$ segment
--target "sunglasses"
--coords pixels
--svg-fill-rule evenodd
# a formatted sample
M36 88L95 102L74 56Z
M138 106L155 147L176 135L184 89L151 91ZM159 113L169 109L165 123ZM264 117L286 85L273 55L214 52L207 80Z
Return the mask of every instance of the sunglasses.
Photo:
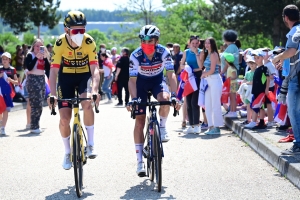
M77 33L84 34L85 32L85 28L76 29L72 29L68 28L70 30L70 34L71 33L74 35L79 34Z
M195 35L191 35L190 38L191 39L199 39L199 36Z

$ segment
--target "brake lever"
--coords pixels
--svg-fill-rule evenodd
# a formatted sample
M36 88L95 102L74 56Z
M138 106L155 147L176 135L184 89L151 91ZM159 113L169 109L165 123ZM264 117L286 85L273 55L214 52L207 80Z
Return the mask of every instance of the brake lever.
M96 103L97 98L97 95L95 94L93 94L93 99L95 106L95 112L98 113L99 113L98 106L97 108L95 101Z
M176 100L173 99L172 102L174 110L173 115L175 118L178 114L179 116L179 112L176 110L175 105L176 107Z
M135 112L136 106L136 102L133 102L132 107L131 114L131 118L134 119L136 118Z
M51 108L51 115L56 115L54 104L54 100L55 102L54 97L50 97L50 104L52 105Z

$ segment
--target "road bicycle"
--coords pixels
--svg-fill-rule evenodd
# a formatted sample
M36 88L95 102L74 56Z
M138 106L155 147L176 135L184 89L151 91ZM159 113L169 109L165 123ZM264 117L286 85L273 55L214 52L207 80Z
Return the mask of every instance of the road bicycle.
M147 172L145 176L149 177L150 181L155 181L156 186L158 192L161 192L162 182L162 159L164 155L163 147L160 135L161 135L157 118L157 111L156 106L167 105L174 105L174 111L173 115L174 117L178 115L178 111L175 108L176 102L174 99L172 102L168 101L163 101L159 102L155 101L150 101L151 95L149 91L148 96L148 101L143 103L139 102L132 102L131 118L135 119L135 111L138 109L137 106L145 106L149 107L149 113L147 117L147 123L146 121L147 127L146 132L144 136L144 142L143 155L146 160L147 158Z
M86 153L87 142L86 135L84 131L83 127L81 124L79 112L79 102L87 100L91 100L91 98L79 98L78 93L77 91L76 93L76 97L75 98L63 99L57 99L57 102L68 102L72 104L72 106L74 117L70 140L71 138L71 153L70 157L72 164L73 162L74 173L76 192L78 197L81 197L82 193L83 185L83 167L87 162L87 157ZM52 105L51 114L52 115L56 115L55 109L54 106L54 97L50 97L50 104ZM97 100L97 95L93 95L93 103L95 104L96 98ZM99 109L95 106L95 112L99 114Z

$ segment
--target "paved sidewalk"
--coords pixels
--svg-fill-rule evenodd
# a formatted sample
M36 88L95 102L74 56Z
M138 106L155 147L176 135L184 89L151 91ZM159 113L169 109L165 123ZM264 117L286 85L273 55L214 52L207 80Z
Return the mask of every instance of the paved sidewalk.
M296 186L300 189L300 155L292 156L281 155L281 151L289 148L294 144L290 143L277 143L280 139L287 136L287 132L278 132L275 127L269 128L262 130L255 130L245 129L240 123L246 119L242 118L236 119L224 118L225 123L227 127L228 127L233 131L247 144L262 157L266 160L272 165L284 176L289 180Z

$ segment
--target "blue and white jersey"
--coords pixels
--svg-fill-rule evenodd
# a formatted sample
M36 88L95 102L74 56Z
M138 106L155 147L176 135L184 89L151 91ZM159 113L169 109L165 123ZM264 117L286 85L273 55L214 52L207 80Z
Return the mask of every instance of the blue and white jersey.
M141 78L145 79L149 79L160 76L163 77L163 74L164 68L168 71L174 71L174 67L170 52L167 48L159 44L156 46L156 50L151 62L143 52L141 47L137 48L134 52L133 51L130 57L130 64L129 73L130 77L135 77L139 76Z

